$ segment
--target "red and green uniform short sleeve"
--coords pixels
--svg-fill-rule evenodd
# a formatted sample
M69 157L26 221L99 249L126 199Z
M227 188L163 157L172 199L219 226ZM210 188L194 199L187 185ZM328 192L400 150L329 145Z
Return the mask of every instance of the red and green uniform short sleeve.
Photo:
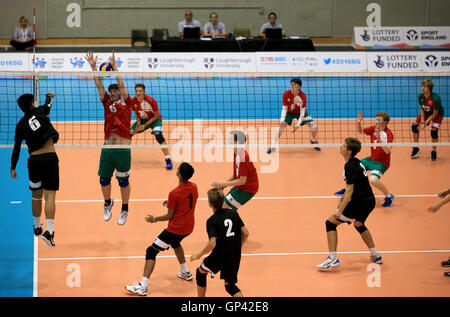
M301 91L300 90L299 95L295 96L293 94L291 90L288 90L283 93L283 106L287 107L287 112L293 114L300 114L300 109L306 109L306 95Z
M371 154L370 159L377 162L382 163L388 169L390 165L390 154L388 154L383 150L381 146L372 146L371 149ZM392 143L394 139L393 134L390 129L386 128L382 131L380 131L380 135L381 143ZM374 125L364 129L365 134L370 136L371 140L371 143L377 144L378 142L377 137L376 139L375 132L376 126Z
M101 100L104 107L104 114L105 120L104 127L105 139L108 139L112 133L124 138L130 139L130 132L131 114L132 102L129 96L124 100L122 98L115 102L112 102L107 92Z
M176 188L169 193L168 203L167 208L174 210L173 218L169 222L167 230L168 231L174 234L181 235L186 235L192 233L195 224L194 215L195 208L198 197L198 190L196 184L188 181L178 185Z
M235 188L248 193L256 193L259 187L259 183L257 174L256 169L248 154L245 150L241 150L241 151L238 155L234 154L234 163L233 165L234 169L233 173L234 179L238 179L242 176L246 176L247 180L245 184L240 186L236 186Z
M426 115L429 114L431 115L434 111L435 110L439 111L437 115L442 118L444 114L444 109L442 105L440 97L435 93L431 92L430 97L426 98L423 93L418 96L418 101L420 106L424 111Z
M149 120L159 111L158 106L158 104L154 98L150 96L146 95L145 94L143 102L139 102L136 97L132 98L133 111L135 111L141 120ZM162 117L159 118L162 119Z

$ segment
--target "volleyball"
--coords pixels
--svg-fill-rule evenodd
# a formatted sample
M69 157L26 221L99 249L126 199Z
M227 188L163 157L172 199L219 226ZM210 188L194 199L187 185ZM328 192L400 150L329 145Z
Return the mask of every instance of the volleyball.
M101 64L99 68L99 71L111 71L113 70L112 66L109 62L105 62Z

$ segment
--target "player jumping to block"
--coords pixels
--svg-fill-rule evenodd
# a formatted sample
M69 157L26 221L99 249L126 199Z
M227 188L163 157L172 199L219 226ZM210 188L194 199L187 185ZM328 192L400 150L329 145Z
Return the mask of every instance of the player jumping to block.
M248 238L249 233L238 213L236 211L228 209L223 209L224 195L222 191L216 187L208 191L208 198L209 206L212 210L213 214L207 221L207 231L209 240L207 244L201 252L193 254L190 259L194 261L209 253L209 256L205 258L196 272L197 289L199 297L205 297L207 284L207 274L210 273L212 277L220 271L222 275L219 277L225 281L225 289L232 297L243 297L241 290L236 286L241 257L242 246Z
M130 145L130 130L132 101L121 77L117 75L116 79L118 84L110 84L107 93L99 76L94 76L94 80L104 108L104 112L105 120L104 124L105 140L104 145ZM121 190L122 206L118 221L118 225L125 225L128 215L128 204L131 191L129 181L131 162L131 148L114 148L108 149L104 148L101 152L99 168L98 174L100 178L100 183L104 200L104 221L109 221L112 215L112 209L114 201L111 197L111 179L115 169L117 179ZM94 57L93 52L89 51L86 55L86 59L91 66L92 70L96 71L97 56ZM118 71L115 61L114 51L112 55L108 60L114 71Z
M441 99L436 93L432 92L434 85L431 80L423 80L421 87L422 93L418 97L420 108L420 113L413 124L412 124L413 140L416 144L419 140L419 132L432 123L431 128L431 138L433 143L438 143L438 132L443 120L444 114L444 109L441 103ZM413 147L411 157L413 159L419 155L420 151L419 147ZM436 146L432 146L431 161L436 161L437 157Z
M162 134L162 117L158 108L158 105L155 99L145 94L145 86L142 82L135 85L135 96L132 100L133 104L133 111L135 112L136 122L131 127L131 136L141 133L150 128L152 129L152 133L155 137L156 141L161 145L168 145ZM173 168L169 153L168 148L160 148L165 156L166 166L167 171Z
M311 144L317 144L318 142L317 138L318 130L317 125L306 109L306 95L301 91L302 83L301 79L295 78L290 80L291 89L284 92L283 95L283 105L279 127L277 129L277 141L285 129L287 125L291 126L294 119L298 121L293 128L293 132L294 134L298 127L306 124L309 126L312 138L311 139ZM270 146L266 153L270 153L276 149ZM315 150L320 151L320 147L314 147Z
M147 222L154 223L162 221L169 221L168 227L156 238L152 245L147 248L146 253L146 259L143 276L141 281L134 285L130 285L124 286L128 291L137 295L146 296L148 281L154 269L157 254L162 251L168 250L171 245L174 250L181 267L181 271L176 275L181 279L189 281L194 278L187 268L183 247L181 245L181 241L193 232L194 226L194 215L196 204L198 197L198 192L196 184L189 181L194 173L194 169L190 164L183 162L179 166L176 174L180 184L173 190L169 194L168 200L162 204L168 208L167 214L160 216L148 215L145 219Z
M375 206L375 198L368 180L367 173L362 163L355 157L361 148L361 142L355 138L347 138L341 147L340 152L346 162L344 169L344 178L346 182L346 191L338 205L337 211L328 218L325 224L326 228L329 251L329 255L326 261L316 266L320 269L327 269L339 266L340 264L336 254L338 238L336 228L342 223L353 223L356 230L360 233L361 237L371 252L370 258L372 262L379 264L383 262L382 258L377 251L371 235L365 224L365 222Z
M393 134L387 126L390 120L389 115L385 112L378 112L376 115L376 124L369 127L363 128L363 120L364 118L362 113L359 114L356 123L356 131L361 134L363 133L370 136L371 141L374 145L371 149L371 156L363 159L361 161L367 171L371 171L369 179L370 184L381 191L385 196L385 200L381 207L391 207L393 203L394 197L380 180L381 176L385 174L390 165L391 146L377 146L377 144L381 144L392 143L394 138ZM345 194L345 188L339 191L334 194L339 196Z
M29 183L29 187L32 192L32 210L34 221L34 232L35 236L41 236L44 242L51 247L55 247L54 236L55 202L56 191L59 190L59 161L55 149L54 144L58 142L59 135L51 123L48 116L51 109L54 93L48 92L46 95L46 100L44 105L37 107L34 102L34 96L31 94L25 94L19 97L17 101L19 106L24 113L23 117L16 126L15 135L15 143L11 158L11 177L17 179L16 166L19 159L21 144L25 139L30 156L28 160ZM40 224L40 220L42 211L42 199L43 195L45 198L46 231L44 233Z
M234 145L234 153L233 174L231 178L226 181L216 181L212 183L212 187L223 189L228 186L232 186L230 192L226 195L223 208L230 208L236 211L250 200L258 191L259 185L257 173L253 163L244 147L245 147L246 138L244 133L240 131L232 131L231 134Z

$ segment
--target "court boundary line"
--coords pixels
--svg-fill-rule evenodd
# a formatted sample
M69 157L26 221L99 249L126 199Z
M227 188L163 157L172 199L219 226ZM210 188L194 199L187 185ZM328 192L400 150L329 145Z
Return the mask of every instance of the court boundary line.
M289 196L285 197L281 196L265 197L255 197L251 200L278 200L301 199L335 199L340 198L342 196L330 195L328 196ZM415 198L434 197L438 197L438 194L398 194L394 196L397 198ZM56 200L55 203L92 203L105 202L101 199L93 199L91 200ZM136 198L134 199L129 199L130 202L153 202L164 201L168 198ZM10 201L10 204L21 204L23 201ZM207 201L207 198L198 198L198 201ZM384 198L384 195L375 195L376 198ZM122 199L115 199L115 201L120 202Z
M33 260L33 297L38 297L38 263L39 259L38 254L38 237L34 236L34 241Z
M38 261L66 261L89 260L111 260L134 259L145 259L145 256L127 256L117 257L111 256L109 257L77 257L55 258L38 258ZM296 252L274 253L244 253L241 255L247 257L250 256L280 256L303 255L327 255L330 253L327 251L313 251L309 252ZM381 251L380 249L379 254L411 254L418 253L449 253L450 250L409 250L387 251ZM337 252L337 254L370 254L370 251L340 251L342 252ZM158 258L176 258L176 255L158 255ZM185 255L186 258L188 258L192 255Z

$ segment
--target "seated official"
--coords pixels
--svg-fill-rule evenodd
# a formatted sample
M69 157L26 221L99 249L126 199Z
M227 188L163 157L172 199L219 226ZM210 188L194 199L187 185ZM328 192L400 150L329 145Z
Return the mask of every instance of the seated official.
M10 41L10 45L14 47L17 50L30 50L34 47L34 42L33 38L34 34L33 29L28 25L28 21L23 15L19 20L19 26L16 27L14 31L14 39Z
M213 12L210 15L210 22L206 23L204 27L203 37L208 37L213 37L212 38L220 36L226 36L227 32L224 23L218 21L218 17L217 13Z
M185 13L185 20L178 23L178 31L181 38L185 37L184 36L184 29L187 28L193 28L197 27L200 28L200 37L201 35L202 30L200 21L196 20L193 20L193 14L191 10L187 10Z
M286 35L281 24L279 23L277 23L277 17L276 13L272 12L268 15L269 22L264 23L261 28L260 33L259 31L258 36L265 37L266 31L266 29L282 29L282 36L285 37Z

